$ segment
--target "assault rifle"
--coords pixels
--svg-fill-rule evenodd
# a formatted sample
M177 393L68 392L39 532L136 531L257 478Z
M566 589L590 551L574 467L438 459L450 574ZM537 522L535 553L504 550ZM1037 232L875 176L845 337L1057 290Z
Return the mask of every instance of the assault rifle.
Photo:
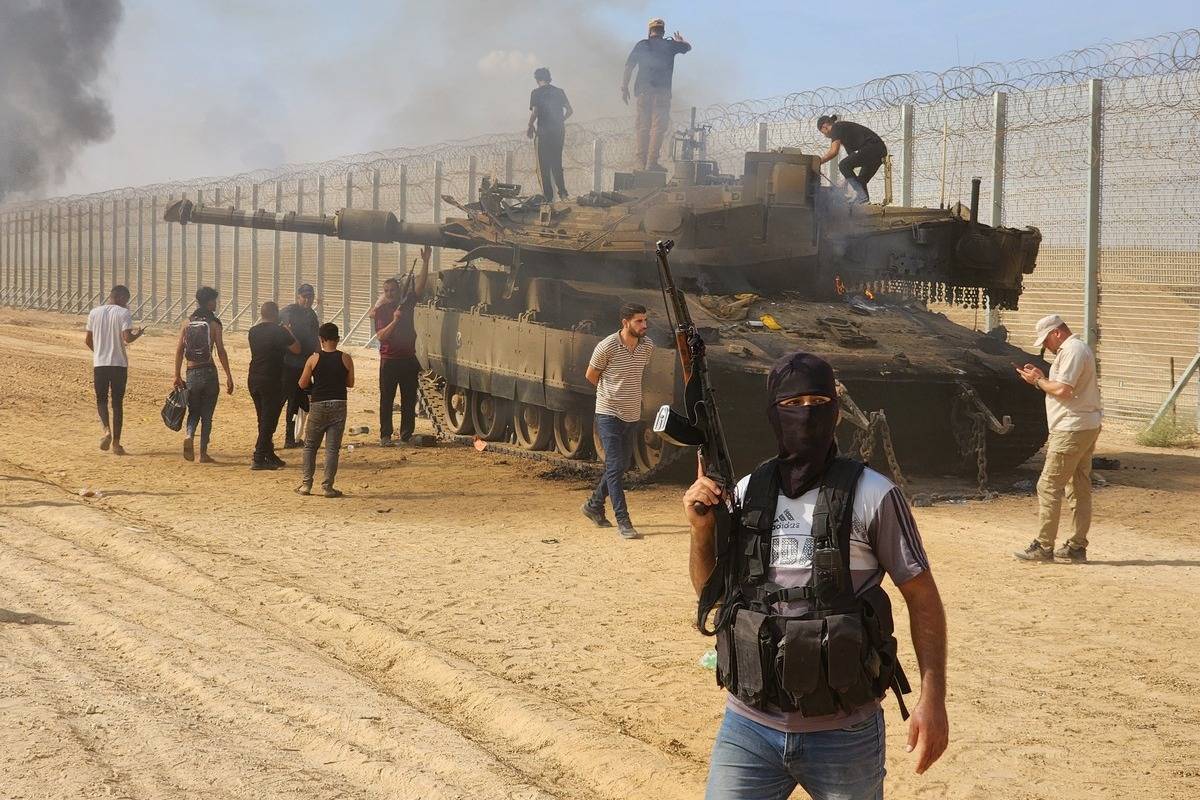
M733 496L737 478L733 468L708 372L704 341L695 328L684 293L675 284L667 257L675 242L664 239L655 245L668 321L673 331L684 380L684 415L675 411L668 405L662 406L656 416L653 428L666 441L677 446L698 447L704 475L722 487L722 502L710 510L716 516L715 543L716 565L701 592L698 607L697 626L704 635L714 635L728 623L723 608L710 627L709 617L713 609L727 594L732 559L729 551L740 515L740 509ZM710 509L701 505L697 510L707 514Z

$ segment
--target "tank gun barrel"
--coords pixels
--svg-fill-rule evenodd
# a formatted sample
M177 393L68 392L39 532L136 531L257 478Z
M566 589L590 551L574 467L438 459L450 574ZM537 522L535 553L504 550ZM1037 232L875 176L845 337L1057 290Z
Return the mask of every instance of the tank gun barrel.
M447 239L441 226L429 223L414 223L401 221L392 212L361 209L342 209L331 215L309 215L292 212L246 211L234 208L198 205L184 198L168 206L164 214L164 221L183 224L207 224L220 226L319 234L349 241L380 243L403 243L438 247L453 246Z

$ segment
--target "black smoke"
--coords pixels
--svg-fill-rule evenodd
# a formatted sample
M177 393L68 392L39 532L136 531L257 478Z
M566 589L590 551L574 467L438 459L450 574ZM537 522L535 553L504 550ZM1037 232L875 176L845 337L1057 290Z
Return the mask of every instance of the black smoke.
M108 139L114 132L113 118L106 99L99 94L97 83L123 12L121 0L0 0L0 201L9 193L35 194L63 180L75 157L85 146Z

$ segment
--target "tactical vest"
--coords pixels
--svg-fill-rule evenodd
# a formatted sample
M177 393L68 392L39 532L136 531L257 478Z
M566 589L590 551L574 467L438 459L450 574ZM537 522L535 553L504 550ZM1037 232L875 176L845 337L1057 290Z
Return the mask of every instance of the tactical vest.
M865 464L840 457L832 461L821 482L813 517L812 574L808 585L786 589L766 580L780 482L775 459L762 463L751 475L728 552L733 558L717 632L717 682L749 706L764 710L777 709L812 717L852 711L882 697L889 687L893 688L905 720L908 715L902 696L911 690L899 664L890 600L879 585L855 596L850 569L850 539L855 491ZM813 609L797 617L774 612L775 603L802 599L812 603Z

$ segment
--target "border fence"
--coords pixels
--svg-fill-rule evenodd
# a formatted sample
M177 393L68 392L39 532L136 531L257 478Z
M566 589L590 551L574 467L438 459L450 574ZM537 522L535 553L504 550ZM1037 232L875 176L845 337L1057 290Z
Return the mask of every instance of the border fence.
M707 155L729 173L740 174L743 151L789 146L819 153L827 144L814 127L819 114L838 113L874 128L888 143L894 163L895 201L905 205L948 205L968 194L971 177L982 176L981 217L992 224L1040 227L1044 237L1036 271L1027 280L1019 311L942 309L960 322L980 328L1004 323L1014 343L1028 347L1034 319L1057 312L1097 347L1105 405L1112 418L1142 420L1153 414L1200 347L1200 30L1192 29L1137 41L1076 50L1051 59L984 64L936 73L897 74L845 89L826 88L763 100L715 105L695 111L697 123L708 128ZM348 341L365 342L371 334L367 313L382 277L404 272L416 253L404 245L352 243L280 232L169 225L161 220L166 205L179 198L250 210L327 214L340 207L391 209L407 220L442 222L447 210L442 195L473 202L483 174L536 189L534 148L517 132L421 147L374 152L306 165L0 206L0 305L83 314L119 282L131 287L134 316L147 324L173 325L190 311L195 288L208 283L221 293L219 316L234 330L251 325L263 300L289 301L300 282L315 285L320 318L339 322ZM569 124L564 157L568 189L574 194L611 186L613 174L633 162L632 123L623 117ZM1200 374L1178 399L1178 413L1200 415ZM457 255L436 253L434 266Z

